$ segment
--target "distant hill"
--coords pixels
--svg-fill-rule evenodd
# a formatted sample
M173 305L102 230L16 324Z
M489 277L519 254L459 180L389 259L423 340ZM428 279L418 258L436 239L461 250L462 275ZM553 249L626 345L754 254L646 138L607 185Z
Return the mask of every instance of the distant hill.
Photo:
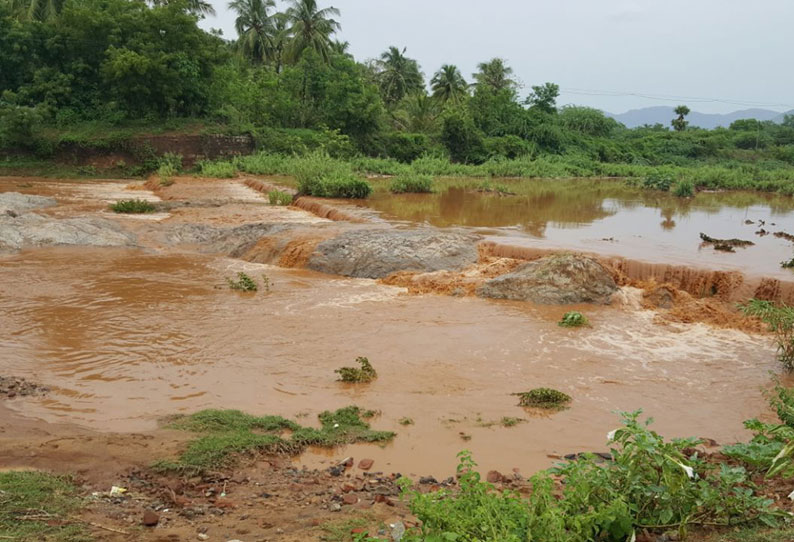
M708 129L712 129L719 126L727 127L736 120L752 118L763 121L770 120L781 123L785 114L794 114L794 110L785 113L764 109L746 109L725 114L709 114L692 111L687 117L690 125ZM669 127L672 119L676 117L673 106L656 106L639 109L635 109L621 114L604 113L608 116L622 123L629 128L633 128L647 124L651 125L659 123Z

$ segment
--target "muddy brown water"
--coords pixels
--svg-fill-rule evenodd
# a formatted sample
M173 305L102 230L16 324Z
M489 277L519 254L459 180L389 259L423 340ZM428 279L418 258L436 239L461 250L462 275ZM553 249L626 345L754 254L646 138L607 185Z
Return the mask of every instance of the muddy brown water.
M299 269L286 269L172 249L110 249L54 247L0 256L0 374L13 374L50 386L50 395L7 402L18 413L52 422L69 422L104 431L144 431L155 427L162 416L211 408L235 408L256 414L281 414L311 424L321 411L355 404L381 412L372 422L375 428L398 432L394 442L385 446L359 445L328 451L311 451L295 462L321 467L349 455L374 458L376 470L445 477L453 473L458 451L469 448L483 468L530 473L555 462L548 456L606 449L605 434L619 424L615 412L642 408L657 420L654 427L667 436L704 436L725 444L747 437L741 421L769 413L760 390L770 384L769 372L777 369L770 338L697 325L654 324L654 313L621 308L583 307L594 327L575 331L560 328L555 324L570 307L540 307L529 304L430 295L409 297L402 289L367 280L335 278ZM569 409L552 415L521 409L511 394L542 386L558 388L575 398ZM75 203L73 185L50 181L26 191L64 197L65 203L47 212L67 214L90 210L105 213L103 202ZM335 382L334 368L351 364L357 356L367 356L380 374L372 385L352 386ZM240 271L271 280L272 291L246 295L229 291L224 280ZM522 417L523 423L507 428L498 423L504 417ZM140 187L108 182L113 189L140 191ZM315 220L299 210L290 210L295 220ZM217 190L241 195L236 183ZM414 425L400 425L402 418L412 418ZM16 190L8 180L0 190Z
M380 212L383 218L396 222L425 223L440 227L463 226L477 229L489 235L498 243L530 248L551 247L595 252L649 262L738 271L788 280L794 279L794 272L781 268L780 262L794 257L794 247L791 242L775 237L772 233L780 231L794 233L794 197L748 192L699 193L693 198L677 198L669 194L628 187L623 181L586 179L572 180L494 180L517 195L507 196L478 192L474 181L462 186L460 180L440 179L435 194L390 194L386 188L388 181L374 181L377 188L373 196L359 204ZM756 245L731 253L720 252L701 244L700 232L722 239L738 238L752 241ZM764 236L755 234L763 228L771 234Z

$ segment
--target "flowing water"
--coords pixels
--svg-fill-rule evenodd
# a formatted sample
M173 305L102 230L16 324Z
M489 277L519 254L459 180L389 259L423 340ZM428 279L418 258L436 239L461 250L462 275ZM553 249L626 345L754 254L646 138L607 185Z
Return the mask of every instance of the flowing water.
M794 279L794 272L781 268L780 263L794 256L791 242L773 235L777 232L794 233L794 198L770 194L743 192L701 193L692 198L677 198L669 194L628 187L623 181L586 179L572 180L499 180L498 184L516 195L478 192L476 182L450 179L437 181L438 192L433 194L390 194L386 188L387 181L376 181L377 188L373 196L361 204L380 212L386 220L429 224L441 227L462 226L476 229L490 236L495 242L524 247L551 247L593 252L649 262L738 271L788 280ZM755 246L736 249L735 253L720 252L701 243L700 232L719 239L738 238L754 242Z
M457 451L470 448L483 468L530 472L554 463L552 456L605 449L605 435L619 423L615 411L641 409L656 419L655 427L666 436L704 436L726 444L746 437L742 421L768 412L760 390L770 384L769 372L776 369L770 338L698 325L657 324L652 312L629 309L584 307L594 327L578 330L564 330L555 324L569 307L541 307L530 304L429 295L408 297L403 289L368 280L335 278L299 269L286 269L173 249L56 247L33 249L0 257L0 374L26 377L54 388L49 396L8 403L24 414L50 421L67 421L102 430L141 431L156 427L158 417L208 408L236 408L256 414L282 414L310 424L321 411L355 404L380 411L372 426L398 432L394 442L385 446L359 445L327 452L316 450L297 460L300 464L323 465L348 455L373 457L376 470L443 476L453 473ZM92 185L49 181L23 189L69 200L46 213L104 212L105 201L74 203ZM575 398L567 410L548 415L520 408L513 393L544 386L560 389ZM352 364L357 356L367 356L380 374L371 385L357 386L336 383L334 369ZM592 203L566 221L548 210L546 232L617 216L604 210ZM271 290L248 294L229 291L225 280L240 271L270 278ZM240 220L274 215L264 206L247 209ZM99 184L118 191L154 195L122 183ZM503 417L522 418L522 423L510 428L499 425ZM291 210L296 220L317 221L300 210ZM238 196L242 182L221 185ZM446 201L444 193L426 198L430 202ZM223 207L211 209L210 221L220 216ZM13 182L5 182L0 190L16 190ZM456 197L468 201L466 192L452 192ZM404 417L415 421L411 426L398 423ZM197 209L186 218L202 219Z

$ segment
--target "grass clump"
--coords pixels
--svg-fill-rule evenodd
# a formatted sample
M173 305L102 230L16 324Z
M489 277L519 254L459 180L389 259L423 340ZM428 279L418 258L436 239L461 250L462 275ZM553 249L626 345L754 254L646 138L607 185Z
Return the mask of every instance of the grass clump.
M527 421L521 418L511 417L503 417L499 423L504 427L512 427Z
M44 540L62 542L74 542L91 540L80 526L69 522L70 516L78 511L80 502L76 489L69 479L38 472L0 472L0 539L24 541L37 541Z
M690 180L681 180L673 186L672 192L674 196L682 198L686 198L694 196L695 190L694 183Z
M573 311L566 313L558 324L561 327L575 328L577 327L590 326L589 321L581 312L577 311Z
M131 199L127 200L120 200L111 205L110 208L113 212L121 214L143 214L155 212L156 208L153 204L147 201L138 199Z
M392 193L431 193L433 190L433 176L414 173L409 173L397 176L390 181L389 188Z
M740 305L740 309L745 315L758 318L765 322L774 334L777 345L777 358L788 372L794 371L794 308L786 305L777 305L769 301L754 299L743 305Z
M268 192L268 198L271 205L285 206L291 204L293 200L293 196L289 193L277 190L272 191Z
M391 440L395 435L391 432L375 431L362 419L363 411L354 405L333 412L325 411L319 415L320 429L302 426L293 421L277 416L256 417L236 410L207 410L173 420L169 427L199 434L198 438L189 443L186 449L176 461L160 461L154 465L155 470L163 472L199 473L207 470L230 467L237 463L240 454L264 453L273 454L298 454L310 445L331 447L358 442L379 442Z
M557 390L549 388L537 388L526 392L513 394L520 398L519 406L526 407L532 407L548 409L561 409L572 400L570 396Z
M243 272L238 272L237 277L237 281L227 277L228 286L233 290L247 292L255 292L259 289L256 283L250 276Z
M334 372L340 375L339 381L353 383L369 383L377 378L377 373L366 357L359 357L355 360L361 367L343 367L336 370Z
M413 419L408 417L403 417L405 418L401 418L398 422L399 424L405 426L414 424L414 420Z
M360 199L368 197L372 191L371 185L365 180L357 176L349 163L335 160L322 153L315 153L292 160L291 171L297 180L299 194L319 197Z
M216 178L234 178L237 174L237 168L235 163L227 161L202 161L198 163L199 171L202 176Z
M532 493L525 499L515 491L496 492L493 486L482 481L469 452L461 452L458 470L460 491L446 489L424 494L410 490L404 481L404 495L409 496L411 511L421 522L421 532L411 532L404 540L414 542L421 540L516 541L528 540L566 542L633 540L643 530L659 533L675 529L682 539L693 526L777 525L786 514L771 507L772 501L755 493L756 488L744 468L707 463L690 449L700 442L696 439L666 440L648 427L652 420L640 421L640 411L623 414L623 426L615 431L610 443L613 461L605 462L590 453L531 477Z

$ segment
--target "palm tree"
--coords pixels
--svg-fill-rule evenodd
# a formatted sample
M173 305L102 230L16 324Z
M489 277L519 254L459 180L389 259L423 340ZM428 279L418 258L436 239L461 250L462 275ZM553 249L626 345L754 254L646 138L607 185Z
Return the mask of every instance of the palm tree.
M52 20L56 18L60 12L64 4L64 0L29 0L29 2L18 1L10 3L19 10L19 13L26 12L26 16L31 20L41 21Z
M509 77L513 74L513 69L508 66L502 58L495 58L487 62L478 64L478 72L473 75L478 85L490 88L496 91L500 91L504 89L514 89L517 85L515 81Z
M431 81L431 88L434 96L446 104L447 101L458 102L467 94L468 86L459 69L453 65L443 65L439 71L435 73Z
M330 17L340 15L340 11L334 7L319 9L316 0L289 0L291 6L287 9L286 14L291 24L292 41L289 48L288 55L293 62L297 61L306 49L315 50L326 63L330 60L333 47L331 36L341 29L340 23Z
M209 2L202 0L186 0L186 11L200 18L204 18L205 15L210 15L215 16L216 14L214 7ZM160 6L169 4L169 0L151 0L151 4L154 6Z
M248 56L254 60L262 62L273 60L275 55L274 40L274 30L276 26L276 21L269 13L269 9L275 8L275 0L232 0L227 6L238 14L235 23L235 27L239 36L237 44L241 53Z
M424 87L424 79L416 60L405 57L406 47L401 52L397 47L391 46L386 52L382 53L380 59L376 61L377 79L384 101L388 104L393 104L398 102L409 93L417 91Z
M273 23L272 30L272 57L275 67L276 73L280 73L285 61L286 50L290 39L290 30L288 18L284 12L276 12L272 18Z
M431 132L435 129L440 111L440 105L438 101L429 97L423 89L408 95L400 102L399 107L392 112L392 119L397 129L404 130L410 132Z

